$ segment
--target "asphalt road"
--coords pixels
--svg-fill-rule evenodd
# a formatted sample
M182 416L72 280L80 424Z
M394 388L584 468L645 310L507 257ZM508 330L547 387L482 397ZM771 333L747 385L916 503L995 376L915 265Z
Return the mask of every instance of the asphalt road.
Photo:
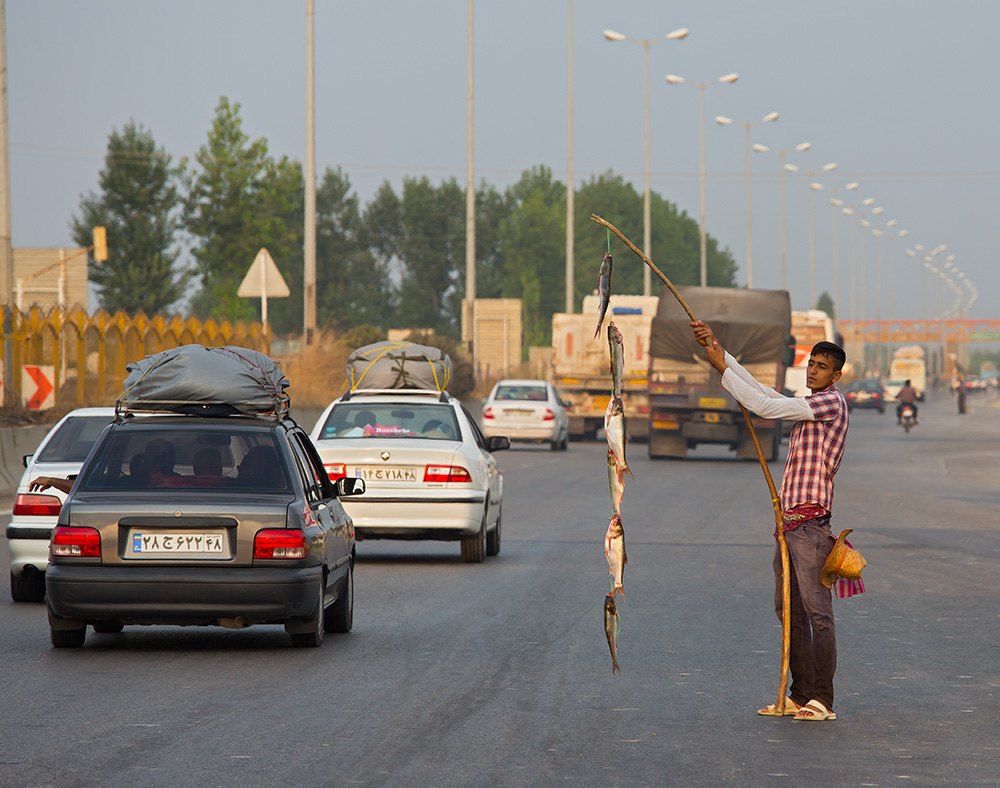
M890 413L855 412L837 488L834 529L853 527L852 541L867 559L865 595L835 602L840 660L835 722L813 723L758 717L754 710L775 699L779 678L780 628L772 608L772 508L759 466L704 447L685 461L648 461L643 444L632 444L623 511L628 553L619 649L623 674L613 676L602 624L602 602L610 584L602 544L610 507L603 444L575 442L565 454L527 446L499 454L505 477L502 553L482 565L461 564L457 544L364 542L358 546L355 632L327 639L321 650L292 649L281 628L221 629L137 628L115 636L90 633L83 650L52 650L43 606L0 602L0 785L5 786L445 786L740 786L813 784L827 786L994 786L1000 783L1000 514L1000 404L972 398L963 417L946 396L922 408L920 426L905 436Z

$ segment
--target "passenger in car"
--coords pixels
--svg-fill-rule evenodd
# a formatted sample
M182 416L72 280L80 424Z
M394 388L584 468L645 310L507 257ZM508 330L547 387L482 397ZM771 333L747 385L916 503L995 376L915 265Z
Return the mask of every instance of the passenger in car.
M195 453L192 460L193 470L195 475L192 482L193 486L218 486L222 481L223 474L221 453L216 449L206 446Z
M242 487L283 487L284 485L280 477L275 477L274 470L277 466L279 460L273 447L265 445L259 445L254 447L244 456L237 469L236 485Z
M180 486L180 475L174 471L175 455L175 448L171 442L163 438L153 438L146 446L143 459L143 463L148 471L149 486Z

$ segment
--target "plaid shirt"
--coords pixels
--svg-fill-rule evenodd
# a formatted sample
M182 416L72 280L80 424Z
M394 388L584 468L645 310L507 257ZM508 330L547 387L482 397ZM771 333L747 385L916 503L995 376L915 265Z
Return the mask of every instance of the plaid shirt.
M796 422L791 434L780 496L782 508L785 512L804 504L817 504L829 512L832 508L835 475L840 465L849 424L848 409L843 395L833 386L804 398L811 408L814 420Z

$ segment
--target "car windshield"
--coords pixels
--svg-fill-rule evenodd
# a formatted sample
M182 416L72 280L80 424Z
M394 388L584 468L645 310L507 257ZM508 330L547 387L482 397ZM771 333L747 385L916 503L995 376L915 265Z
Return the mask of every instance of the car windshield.
M529 385L502 385L498 387L494 399L497 400L547 401L548 397L545 385L527 384Z
M290 489L289 480L273 434L265 431L216 430L146 430L128 428L115 433L106 440L90 465L81 486L83 490L150 489L181 487L208 491L212 490L246 488L266 492Z
M44 448L35 459L36 462L48 463L71 462L84 462L101 432L113 419L109 416L74 416L67 419L51 437Z
M320 433L320 439L412 438L416 437L441 440L456 440L460 433L455 413L451 406L441 403L375 403L363 401L350 401L334 405Z

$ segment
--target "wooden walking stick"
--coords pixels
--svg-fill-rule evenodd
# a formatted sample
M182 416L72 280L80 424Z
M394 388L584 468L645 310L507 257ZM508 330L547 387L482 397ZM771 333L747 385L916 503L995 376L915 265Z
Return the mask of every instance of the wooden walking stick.
M784 714L789 676L790 644L790 558L783 526L783 516L779 498L755 429L748 411L742 404L738 402L748 428L771 496L782 563L782 647L781 670L777 700L775 707L779 714ZM614 226L596 214L592 214L591 219L607 228L626 244L658 277L671 292L692 321L698 320L676 288L651 260Z

